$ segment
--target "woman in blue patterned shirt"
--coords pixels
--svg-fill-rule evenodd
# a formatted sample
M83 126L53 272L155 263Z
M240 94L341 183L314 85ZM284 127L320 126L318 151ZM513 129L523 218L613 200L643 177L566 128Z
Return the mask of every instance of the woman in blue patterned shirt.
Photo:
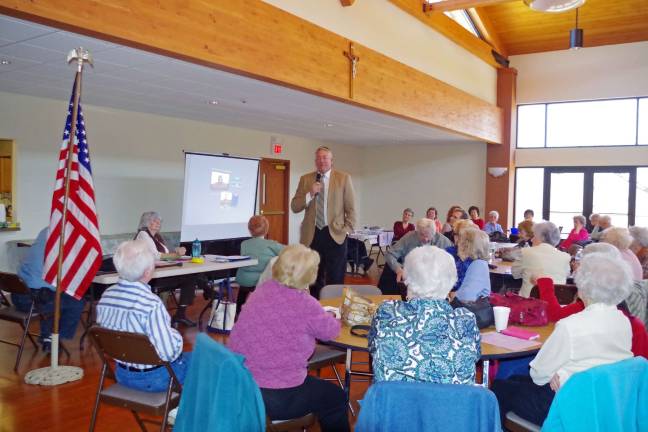
M369 350L373 356L374 381L421 381L437 383L470 384L475 383L475 364L480 356L480 335L474 315L465 308L453 309L445 299L457 278L454 260L448 253L434 246L421 246L407 254L404 265L406 281L408 288L408 301L385 301L379 308L375 315L369 337Z

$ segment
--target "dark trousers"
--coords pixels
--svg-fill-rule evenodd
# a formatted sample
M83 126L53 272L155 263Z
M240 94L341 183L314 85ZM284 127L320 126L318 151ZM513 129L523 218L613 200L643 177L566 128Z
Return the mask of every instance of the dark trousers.
M323 286L331 284L343 284L346 270L347 242L346 237L342 244L338 244L331 236L327 225L322 230L315 228L315 233L310 248L318 252L320 258L320 262L316 281L314 285L310 287L311 295L319 299L319 292Z
M284 420L301 417L311 412L317 414L322 432L335 432L340 431L345 432L350 430L347 413L345 392L335 384L309 375L301 386L283 389L272 389L260 388L268 417L272 420Z
M46 315L47 319L40 320L40 340L50 337L53 330L53 320L55 301L55 292L47 288L40 289L32 289L32 295L24 295L12 294L12 301L17 310L28 313L32 302L32 297L36 299L35 307L37 312ZM76 299L62 292L60 307L61 314L59 324L59 331L61 339L73 339L84 307L84 301Z
M519 416L529 421L538 425L542 425L547 416L555 394L548 384L541 386L536 385L532 380L530 376L524 376L516 375L504 380L495 380L491 389L496 395L499 405L502 425L504 424L506 413L512 411Z
M243 305L247 299L250 294L254 291L256 287L254 286L251 287L239 286L238 291L236 295L236 317L238 317L241 311Z

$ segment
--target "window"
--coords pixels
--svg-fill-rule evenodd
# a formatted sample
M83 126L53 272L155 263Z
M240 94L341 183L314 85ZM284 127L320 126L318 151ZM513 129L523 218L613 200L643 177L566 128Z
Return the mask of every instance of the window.
M648 145L648 98L629 98L605 100L522 105L518 106L517 121L517 148L608 146L621 146Z
M584 173L580 172L552 172L550 175L550 189L549 200L548 219L557 225L558 227L562 227L561 232L569 232L572 228L574 216L584 213L583 208L584 184Z
M463 9L459 10L445 11L444 14L456 22L468 31L478 38L483 39L483 38L473 20L466 10ZM425 0L424 7L424 11L426 10L425 7L426 4L432 4L441 2L443 0Z
M529 209L533 210L535 215L539 218L543 212L543 196L544 174L544 168L519 168L516 170L515 209L515 221L520 222L524 219L523 215L525 210Z
M636 196L635 219L635 225L639 226L648 227L648 167L637 168L636 185Z

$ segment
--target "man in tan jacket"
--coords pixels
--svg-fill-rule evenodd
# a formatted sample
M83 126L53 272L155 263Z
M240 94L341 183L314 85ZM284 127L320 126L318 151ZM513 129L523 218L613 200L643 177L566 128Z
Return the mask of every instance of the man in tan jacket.
M332 161L333 155L330 149L326 147L319 147L315 153L315 161L316 171L303 175L300 179L297 190L291 202L291 208L293 212L298 213L305 209L304 217L300 231L300 242L318 252L320 259L317 279L310 293L317 298L322 287L327 284L343 284L346 267L347 243L347 234L353 231L353 227L356 222L355 201L353 188L350 175L346 173L332 169Z

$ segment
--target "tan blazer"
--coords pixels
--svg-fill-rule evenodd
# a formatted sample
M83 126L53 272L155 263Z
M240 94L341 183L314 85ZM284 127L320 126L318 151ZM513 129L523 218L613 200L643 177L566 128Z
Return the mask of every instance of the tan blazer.
M327 223L331 237L339 244L343 243L348 233L352 232L356 222L355 197L350 175L341 171L331 170L327 195ZM316 180L316 173L312 172L302 176L295 194L291 201L291 208L294 213L298 213L305 209L305 214L300 230L300 243L307 246L311 245L315 232L316 210L316 201L313 197L306 206L306 198Z

